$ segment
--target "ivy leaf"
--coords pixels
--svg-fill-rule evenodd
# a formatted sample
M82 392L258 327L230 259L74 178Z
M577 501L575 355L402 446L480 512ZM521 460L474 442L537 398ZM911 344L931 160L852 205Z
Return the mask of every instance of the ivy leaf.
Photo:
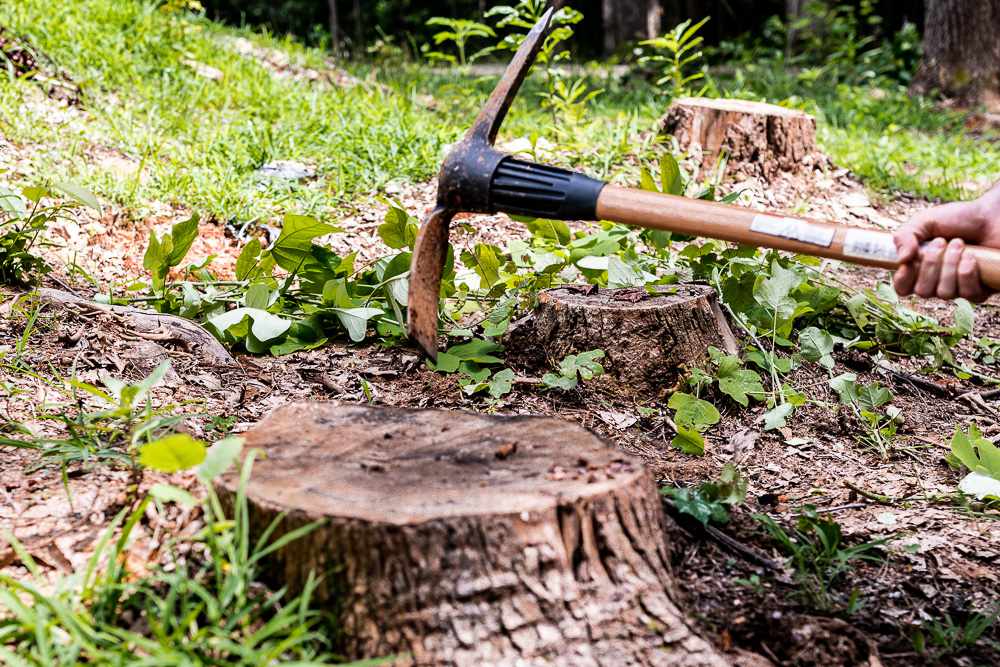
M499 398L509 393L512 389L513 383L515 376L514 371L508 368L505 368L495 373L490 380L488 388L488 392L492 398Z
M689 515L699 521L703 526L707 526L713 515L713 504L704 497L698 491L685 488L669 489L669 494L673 501L675 507L678 511Z
M837 392L842 403L846 405L850 405L858 399L857 387L856 383L857 377L855 373L844 373L829 380L829 386Z
M678 421L676 434L671 441L671 445L688 454L696 455L700 456L704 454L705 446L704 437L700 431L694 428L688 428L681 426Z
M291 327L292 322L277 316L265 310L254 308L243 307L228 311L209 319L208 323L221 332L225 332L235 325L239 324L248 316L252 322L251 332L258 341L265 342L279 338Z
M191 468L201 463L206 458L206 448L204 443L185 433L176 433L146 444L141 447L139 461L143 466L165 473L171 473Z
M835 340L829 332L813 327L808 327L799 334L799 345L803 357L809 361L816 362L828 370L834 368L834 361L832 354L835 344Z
M364 307L356 308L332 308L330 309L338 318L341 323L347 331L350 338L353 342L360 342L364 340L367 330L368 322L371 318L383 315L384 311L378 308Z
M773 430L785 427L787 424L787 418L792 414L794 407L790 402L779 405L767 412L762 417L765 431Z
M793 271L782 267L780 263L776 261L771 265L771 275L758 281L754 287L753 294L756 301L761 305L776 313L779 320L784 321L791 319L794 315L798 304L796 300L790 297L791 292L802 282L801 277Z
M675 410L674 419L678 427L678 431L689 430L703 431L720 421L721 416L717 409L710 403L687 393L674 392L669 400L668 407Z
M338 227L321 222L309 216L287 214L284 218L281 232L270 251L278 266L288 271L298 271L312 256L312 243L313 239L338 231Z
M542 378L542 383L544 387L551 389L559 389L564 391L568 391L576 388L578 384L578 380L576 376L569 376L549 372L544 374Z
M713 355L713 359L718 365L717 374L719 389L739 404L745 407L749 404L749 396L761 401L765 392L760 375L752 370L740 368L740 361L738 357L721 354L717 349Z
M605 368L597 361L604 358L605 354L603 350L599 349L595 349L575 355L569 355L561 361L559 369L561 374L566 377L571 377L575 379L577 375L584 380L589 380L603 374Z

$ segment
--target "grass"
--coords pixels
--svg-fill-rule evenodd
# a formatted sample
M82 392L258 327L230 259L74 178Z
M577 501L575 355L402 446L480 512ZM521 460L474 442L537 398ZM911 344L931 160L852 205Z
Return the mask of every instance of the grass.
M146 574L130 571L128 553L131 534L153 499L149 495L132 510L123 509L106 530L85 569L49 585L31 555L9 534L5 536L30 576L19 580L3 573L0 580L0 661L12 666L90 664L115 665L258 665L279 664L318 665L340 662L329 648L336 631L334 620L312 603L316 580L310 579L300 594L269 590L257 582L264 557L315 528L312 524L273 539L274 523L256 543L251 540L245 489L253 459L251 455L244 464L232 514L226 512L210 487L202 504L205 527L196 535L169 545L171 568L153 564ZM204 554L204 558L180 557L181 544L189 554Z
M288 54L292 62L323 71L330 66L324 53L291 40L224 27L196 15L166 11L150 0L81 0L53 5L43 0L26 0L0 5L0 24L25 37L83 87L83 111L58 122L32 82L0 76L0 130L8 139L35 147L29 173L76 181L141 214L151 202L177 203L224 221L245 222L291 211L324 217L333 215L398 181L423 181L433 177L445 145L459 137L494 84L496 78L447 73L410 63L355 64L350 68L366 82L350 89L277 76L258 61L236 52L232 42L239 37ZM961 114L941 112L926 100L909 98L901 89L839 86L809 82L780 71L759 72L752 65L717 83L718 94L734 94L808 108L820 117L819 141L836 163L857 173L875 190L946 199L960 198L1000 172L1000 147L970 138L963 132ZM516 104L504 136L543 136L568 150L565 160L607 179L623 173L635 178L634 155L644 151L644 135L669 104L670 94L637 76L621 82L592 77L589 85L605 89L578 123L571 124L539 109L540 82L530 82ZM263 183L254 172L264 164L281 158L315 165L319 178L303 183ZM99 158L110 153L124 154L132 166L124 170ZM197 73L197 62L219 70L219 81Z

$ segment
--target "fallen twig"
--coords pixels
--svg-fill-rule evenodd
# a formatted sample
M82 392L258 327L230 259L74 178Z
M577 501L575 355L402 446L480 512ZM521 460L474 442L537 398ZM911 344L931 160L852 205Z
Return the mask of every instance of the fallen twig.
M874 493L859 486L850 481L845 481L844 485L851 490L861 496L876 503L884 505L896 505L896 499L886 495Z

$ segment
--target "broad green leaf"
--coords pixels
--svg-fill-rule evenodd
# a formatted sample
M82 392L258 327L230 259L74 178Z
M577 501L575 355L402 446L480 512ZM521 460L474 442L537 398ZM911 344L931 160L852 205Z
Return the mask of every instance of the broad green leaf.
M578 267L583 269L603 271L609 270L610 258L606 256L585 255L579 259L576 263Z
M725 394L744 407L748 406L750 396L761 401L765 393L761 377L757 372L742 368L738 357L723 354L713 347L710 351L713 361L718 365L717 374L719 389Z
M704 454L705 444L704 437L700 431L694 428L687 428L683 426L678 422L676 435L671 441L672 446L676 447L686 453L699 456Z
M259 283L255 283L250 285L247 289L244 299L246 307L250 308L263 310L268 308L271 304L272 289L267 285Z
M381 309L368 307L359 307L357 308L335 308L331 309L336 315L341 323L347 331L350 338L353 342L360 342L364 340L367 330L368 322L371 318L383 315L385 313Z
M967 434L957 427L951 443L952 452L961 463L972 472L988 476L1000 481L1000 449L981 434L977 426L972 424Z
M196 473L201 480L206 483L210 482L225 472L235 462L242 450L244 443L243 437L232 436L220 440L207 449L205 458L198 467Z
M288 330L292 322L261 309L243 307L228 311L209 319L208 323L223 333L244 320L248 316L252 322L250 330L259 341L265 342L278 338Z
M695 490L684 488L670 489L665 490L672 500L676 509L681 512L689 515L699 521L702 525L707 526L715 513L711 502Z
M338 227L321 222L309 216L289 214L284 217L282 231L271 249L271 253L278 265L288 271L298 271L312 256L312 243L313 239L338 231Z
M486 244L478 243L471 252L467 251L462 252L461 257L463 263L480 277L482 288L490 288L499 281L501 262L498 256L499 248Z
M193 507L197 504L197 500L188 491L172 485L161 483L157 483L149 488L149 495L161 502L166 503L172 502L187 508Z
M101 210L101 206L96 196L89 190L77 184L70 182L60 182L54 184L54 187L70 197L77 202L93 209L99 213Z
M199 219L197 215L192 215L189 219L177 223L172 226L170 231L171 245L170 251L166 256L166 263L170 268L179 265L186 256L198 234L198 227Z
M690 429L701 431L719 422L721 416L717 409L710 403L687 393L674 392L669 400L668 407L676 411L674 418L679 430Z
M954 317L955 323L952 332L956 335L964 337L972 334L974 327L975 317L973 305L969 301L960 298L955 300L956 306Z
M1000 500L1000 479L995 478L990 476L975 472L971 472L960 481L959 488L963 493L973 496L980 500L989 499Z
M142 465L148 468L167 473L171 473L191 468L201 463L206 458L206 449L204 443L185 433L176 433L141 446L139 460Z
M764 429L767 431L785 427L787 424L787 418L790 417L795 407L789 403L785 403L777 406L764 414L762 418L764 425Z
M432 369L440 372L451 373L458 371L461 360L457 357L446 352L439 352L437 356L437 360L431 364Z
M259 239L253 238L245 245L237 259L235 267L235 275L238 280L244 280L248 278L256 266L261 253L262 248Z
M384 223L378 227L377 232L379 236L386 245L394 249L413 248L418 230L418 226L411 221L408 213L398 206L392 205L387 212Z
M675 195L679 195L683 194L683 182L681 176L680 168L676 159L671 154L667 153L661 157L660 164L660 175L662 192L668 194Z
M816 362L825 368L832 369L834 365L833 353L835 342L833 337L829 332L813 327L808 327L799 334L799 345L803 357L809 361Z
M495 343L479 339L474 339L469 342L449 347L447 353L463 361L473 362L479 364L499 364L503 361L495 356L494 353L501 352L502 348Z

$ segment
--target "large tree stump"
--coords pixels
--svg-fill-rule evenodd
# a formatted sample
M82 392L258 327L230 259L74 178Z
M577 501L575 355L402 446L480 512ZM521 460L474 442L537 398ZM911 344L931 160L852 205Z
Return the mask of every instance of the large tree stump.
M713 169L720 153L725 152L728 157L727 172L770 179L780 172L796 172L823 162L824 158L816 146L816 123L813 117L800 111L757 102L729 99L681 98L673 103L661 122L661 132L675 137L681 150L700 156L703 169Z
M653 295L641 288L597 289L587 286L570 286L547 290L540 294L537 308L528 316L514 325L505 341L508 352L519 356L526 365L534 367L553 365L566 356L594 349L604 349L606 377L596 381L597 386L613 381L614 391L648 395L667 393L685 369L704 363L711 345L735 354L739 346L718 304L714 290L708 286L684 284L659 288L659 294Z
M320 519L326 522L304 538L281 549L269 561L269 574L279 583L300 590L309 572L326 573L315 598L340 612L344 653L352 658L408 654L404 661L424 665L726 665L709 644L694 634L677 607L672 590L663 512L652 480L642 466L580 427L555 419L494 417L437 410L422 411L332 403L299 403L279 409L247 433L247 447L263 449L267 457L256 463L247 491L253 535L258 536L279 513L287 512L276 535ZM230 477L220 483L231 504L235 481Z

